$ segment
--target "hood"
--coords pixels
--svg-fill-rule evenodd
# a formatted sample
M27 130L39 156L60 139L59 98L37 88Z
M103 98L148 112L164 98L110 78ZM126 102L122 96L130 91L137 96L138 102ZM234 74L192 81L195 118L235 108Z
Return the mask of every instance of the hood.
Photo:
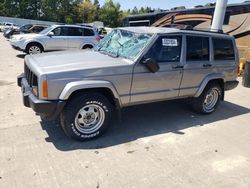
M79 50L76 51L68 51L54 52L34 55L30 55L25 57L26 64L34 70L42 74L59 73L64 72L68 72L82 70L98 69L103 68L101 69L112 67L126 66L134 63L132 61L127 59L111 57L92 50L85 50L87 51Z
M19 35L15 35L14 34L13 39L17 40L28 39L41 36L40 34L17 34Z

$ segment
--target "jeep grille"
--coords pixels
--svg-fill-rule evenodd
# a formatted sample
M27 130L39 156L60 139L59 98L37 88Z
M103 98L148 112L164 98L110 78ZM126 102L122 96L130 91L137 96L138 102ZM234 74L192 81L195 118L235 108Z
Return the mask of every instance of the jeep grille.
M28 83L30 86L30 87L34 86L38 86L37 76L30 70L26 64L25 62L24 65L24 70L25 78L26 78Z

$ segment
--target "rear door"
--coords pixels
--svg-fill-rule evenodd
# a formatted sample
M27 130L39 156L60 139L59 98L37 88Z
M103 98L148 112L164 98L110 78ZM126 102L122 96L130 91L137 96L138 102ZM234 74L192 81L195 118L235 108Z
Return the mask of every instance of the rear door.
M164 36L161 36L156 40L154 44L149 50L143 58L144 59L152 58L158 62L160 68L158 72L153 73L148 70L143 63L139 62L134 69L132 86L131 93L131 103L138 103L150 101L154 101L161 100L178 97L182 74L182 48L182 40L183 40L181 35L168 35Z
M231 80L235 80L237 76L237 72L236 71L238 64L237 48L236 50L235 47L233 39L226 37L213 37L212 40L213 47L213 51L214 57L213 55L214 63L214 69L216 73L222 73L225 75L225 79L226 81Z
M69 27L69 34L68 47L71 48L75 48L80 49L82 44L83 44L84 40L84 29L79 27Z
M85 44L92 44L93 46L97 43L97 39L98 37L92 28L84 28L84 40Z
M79 49L83 47L83 46L87 44L91 44L93 47L95 44L95 34L93 30L89 28L79 27L71 27L69 30L69 44L68 42L69 48L75 48Z
M198 35L186 35L185 37L186 45L185 52L185 56L184 60L185 60L183 76L180 88L180 96L193 96L196 92L204 78L208 75L214 72L213 67L211 53L211 38L206 36Z

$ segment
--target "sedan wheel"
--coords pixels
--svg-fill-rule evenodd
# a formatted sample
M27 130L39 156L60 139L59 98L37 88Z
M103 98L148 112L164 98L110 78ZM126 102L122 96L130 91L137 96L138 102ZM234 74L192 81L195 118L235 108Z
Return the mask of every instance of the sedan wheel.
M28 47L27 52L29 54L38 54L42 53L42 50L40 46L36 45L32 45Z

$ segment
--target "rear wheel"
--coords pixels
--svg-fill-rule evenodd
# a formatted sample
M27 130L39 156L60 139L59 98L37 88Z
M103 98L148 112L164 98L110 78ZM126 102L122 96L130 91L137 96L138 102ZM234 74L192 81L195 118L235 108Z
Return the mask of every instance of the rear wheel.
M65 107L60 117L60 121L65 134L71 138L81 141L88 140L99 136L103 134L108 127L110 121L112 116L113 107L105 96L97 93L87 93L80 95L78 95L71 99Z
M43 49L41 45L35 43L33 44L29 44L26 49L26 53L29 54L38 54L42 53Z
M194 110L198 113L205 114L209 114L215 111L220 102L222 98L222 90L219 84L215 83L211 83L210 85L209 83L201 95L193 100L193 106Z
M86 45L81 48L83 49L93 49L93 46L91 45Z

